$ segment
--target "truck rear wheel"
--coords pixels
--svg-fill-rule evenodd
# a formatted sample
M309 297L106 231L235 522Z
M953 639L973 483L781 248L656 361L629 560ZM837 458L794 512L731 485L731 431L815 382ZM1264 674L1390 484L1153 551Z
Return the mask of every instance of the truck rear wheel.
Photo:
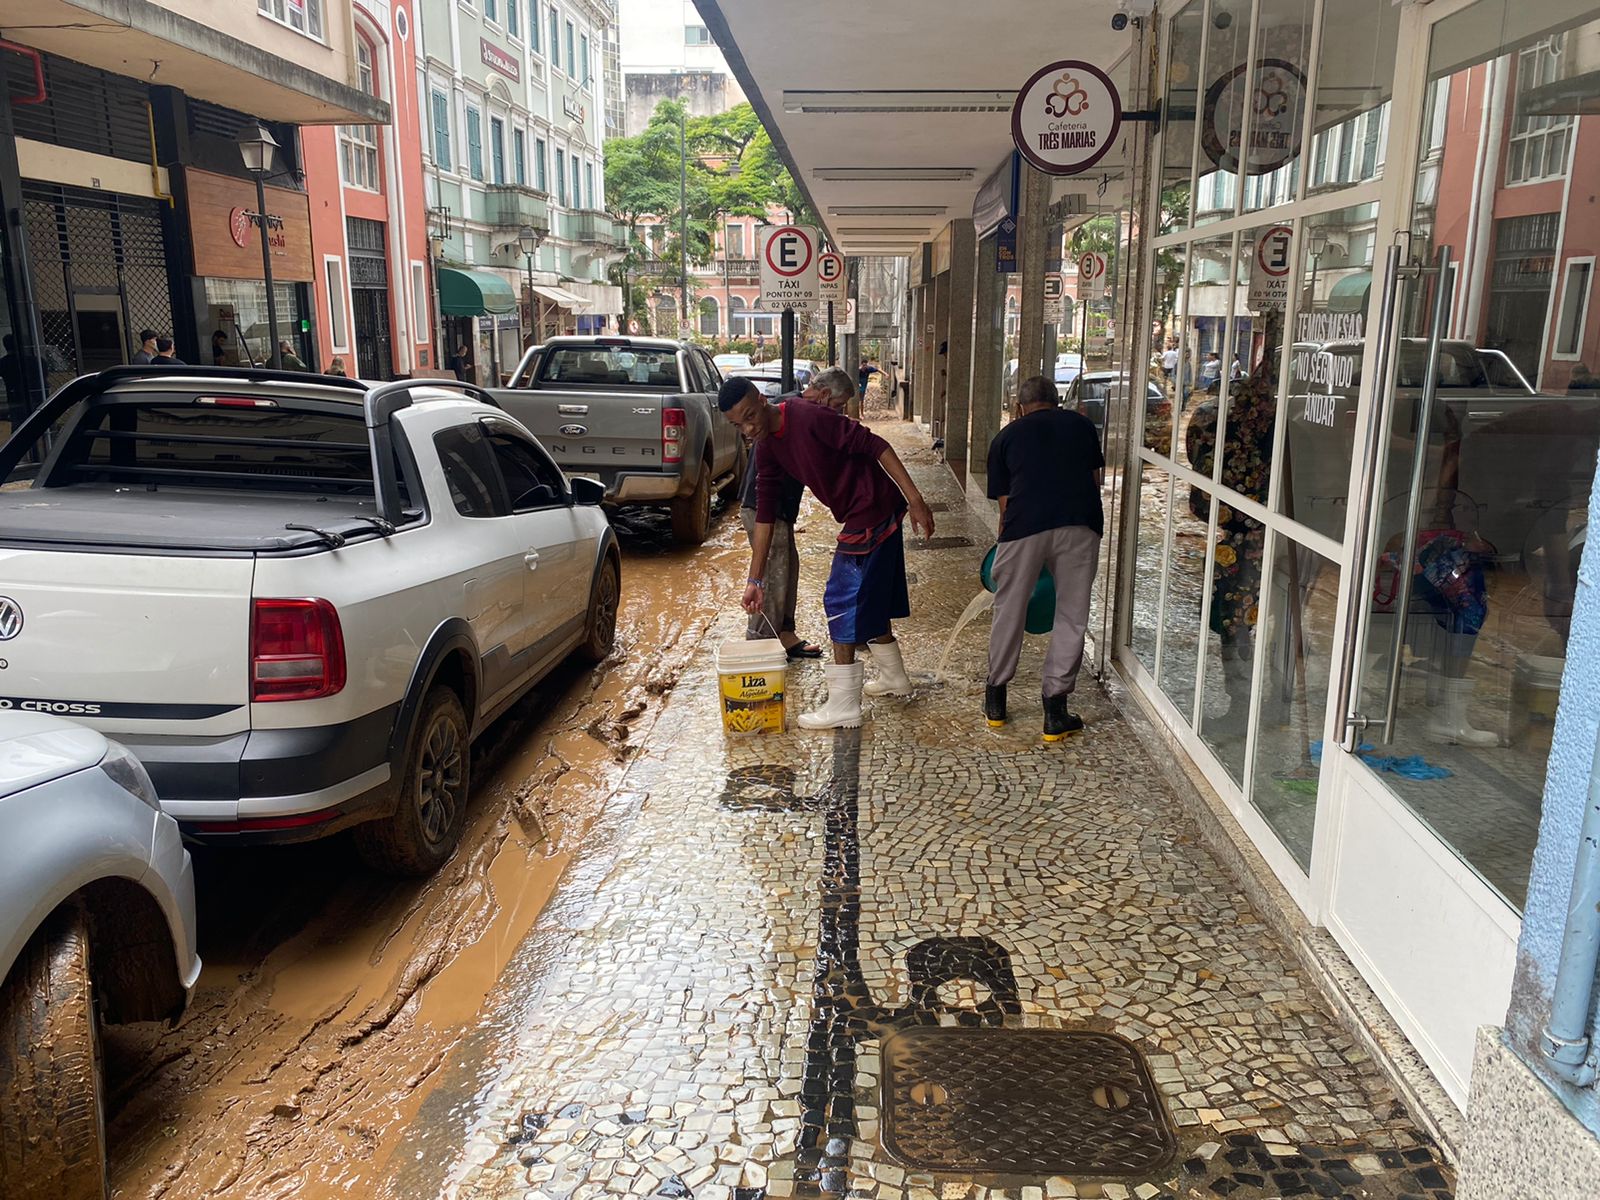
M699 545L704 543L709 533L712 481L710 465L702 460L694 489L687 497L679 497L672 502L671 519L674 540L680 544Z
M386 873L418 877L429 875L445 862L458 842L465 824L470 787L470 729L461 701L451 688L435 685L425 698L408 745L397 810L391 817L359 825L353 831L359 853L370 866Z
M86 922L82 912L72 908L53 915L23 949L0 993L0 1194L11 1200L102 1200L108 1196L100 1039L90 966Z

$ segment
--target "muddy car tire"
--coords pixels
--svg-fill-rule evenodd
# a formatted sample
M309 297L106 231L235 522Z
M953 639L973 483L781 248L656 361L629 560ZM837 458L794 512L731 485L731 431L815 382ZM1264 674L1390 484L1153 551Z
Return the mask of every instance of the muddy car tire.
M0 1194L11 1200L103 1200L108 1195L101 1050L85 918L79 910L71 909L54 914L26 945L0 990Z
M680 544L699 545L704 543L709 533L712 480L709 463L701 462L694 490L688 495L674 500L671 509L671 520L673 539Z
M611 653L615 643L617 618L620 601L620 574L617 562L608 555L603 561L593 586L587 620L585 639L578 652L582 659L593 664L602 663Z
M459 840L466 822L470 785L471 750L469 724L460 699L452 689L439 685L430 690L419 712L407 748L396 813L390 817L357 826L353 832L359 854L369 866L389 874L419 877L430 875L447 860Z

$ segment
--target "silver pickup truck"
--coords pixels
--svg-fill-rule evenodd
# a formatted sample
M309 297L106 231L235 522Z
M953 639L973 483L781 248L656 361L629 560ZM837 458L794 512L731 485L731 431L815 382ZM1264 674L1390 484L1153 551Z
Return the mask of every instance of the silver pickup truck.
M676 541L698 545L708 536L712 492L735 498L743 482L748 453L736 429L718 410L715 397L723 378L704 350L673 340L630 337L576 336L555 338L526 352L506 388L491 391L499 405L529 428L567 474L597 479L604 485L607 505L669 507Z

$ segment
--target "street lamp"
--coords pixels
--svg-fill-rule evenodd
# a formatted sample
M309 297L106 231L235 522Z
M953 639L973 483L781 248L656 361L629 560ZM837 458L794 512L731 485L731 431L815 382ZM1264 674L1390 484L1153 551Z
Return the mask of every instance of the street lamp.
M255 220L260 236L269 333L270 365L273 369L282 369L274 286L270 261L270 246L264 187L264 177L273 167L275 153L279 145L264 126L258 125L253 135L242 136L238 142L246 169L254 176L258 204Z
M527 276L529 327L529 335L532 342L539 341L535 335L534 306L533 259L542 242L542 236L530 225L523 225L519 231L517 241L525 257Z

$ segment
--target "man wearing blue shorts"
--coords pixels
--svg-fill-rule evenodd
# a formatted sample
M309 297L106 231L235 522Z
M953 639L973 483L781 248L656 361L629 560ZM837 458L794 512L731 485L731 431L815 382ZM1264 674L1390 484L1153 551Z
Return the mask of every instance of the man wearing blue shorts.
M800 716L798 725L811 731L860 726L863 695L907 695L913 690L891 622L910 616L902 528L908 512L914 531L925 537L933 535L933 515L894 450L882 438L824 405L792 401L773 406L748 379L733 377L719 392L719 407L752 443L760 443L755 532L752 538L752 561L742 604L751 613L761 608L774 521L779 517L784 475L806 486L827 506L842 526L823 602L835 661L827 669L828 699L820 709ZM857 649L866 648L879 676L867 685Z

